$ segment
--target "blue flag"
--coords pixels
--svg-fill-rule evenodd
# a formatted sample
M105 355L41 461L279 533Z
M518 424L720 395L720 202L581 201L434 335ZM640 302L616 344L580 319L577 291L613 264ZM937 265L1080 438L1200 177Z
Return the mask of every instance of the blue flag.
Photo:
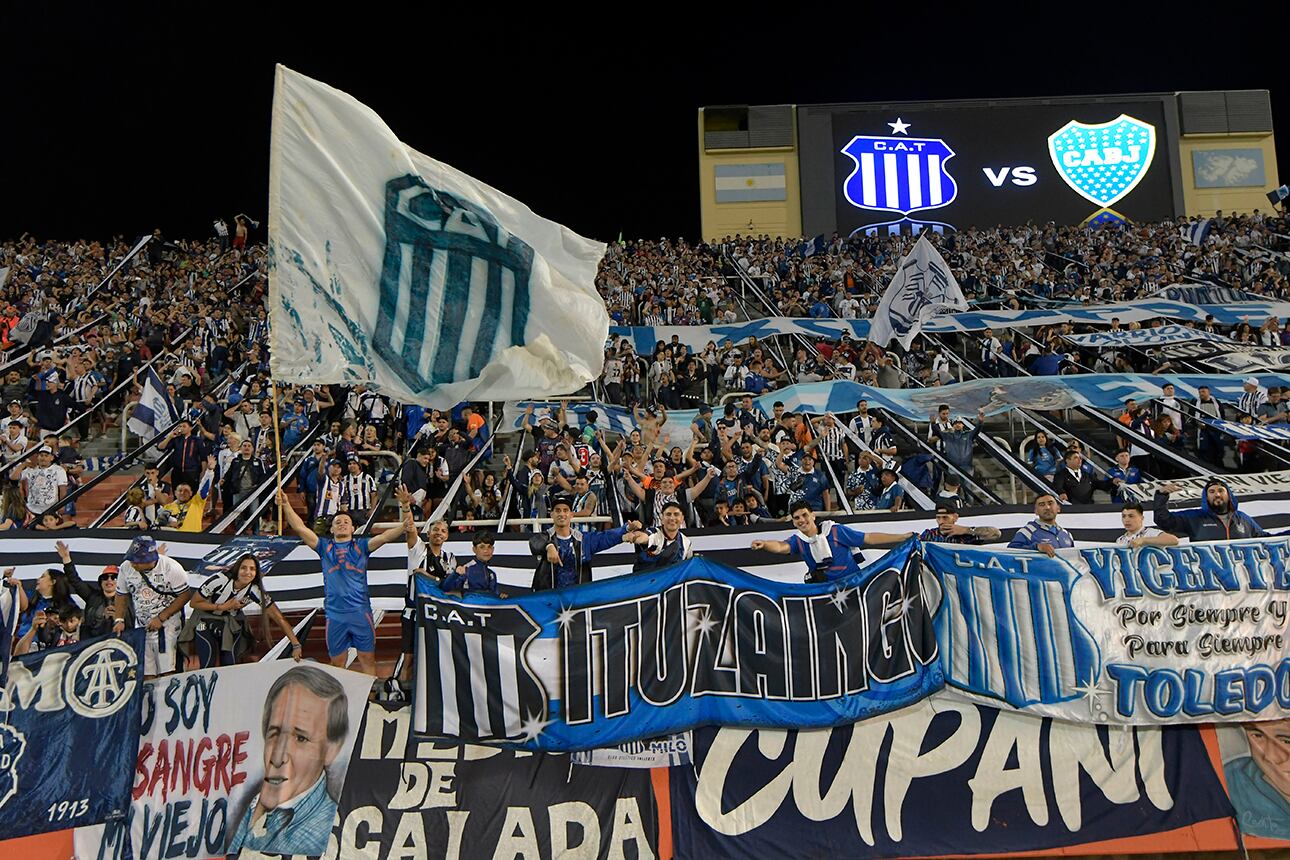
M123 819L129 808L138 746L142 701L144 630L138 627L119 637L107 636L20 657L12 663L0 710L7 712L7 722L0 724L0 840Z

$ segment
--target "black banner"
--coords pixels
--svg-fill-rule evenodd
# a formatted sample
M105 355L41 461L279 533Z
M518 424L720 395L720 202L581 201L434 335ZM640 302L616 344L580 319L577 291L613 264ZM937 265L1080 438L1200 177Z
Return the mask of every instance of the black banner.
M383 860L406 857L428 857L458 860L481 858L623 858L627 860L652 860L658 856L658 816L649 770L571 767L568 755L520 753L481 746L425 742L407 747L410 711L370 705L350 765L339 808L339 816L326 857ZM403 761L405 749L416 756Z

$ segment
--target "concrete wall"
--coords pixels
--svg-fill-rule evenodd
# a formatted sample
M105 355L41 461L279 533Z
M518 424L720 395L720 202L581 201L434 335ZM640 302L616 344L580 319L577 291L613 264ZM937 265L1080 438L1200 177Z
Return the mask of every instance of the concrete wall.
M1252 134L1220 134L1186 135L1179 138L1179 163L1185 210L1188 216L1211 216L1217 211L1247 213L1257 209L1264 212L1272 210L1265 194L1280 185L1273 133L1256 133ZM1208 150L1243 150L1257 149L1263 153L1264 180L1263 185L1238 187L1197 187L1193 153Z
M699 158L699 192L702 236L705 241L715 241L727 236L757 234L798 238L802 234L799 166L796 146L783 147L709 150L705 148L703 111L699 110L696 130ZM716 203L716 165L784 164L785 200Z

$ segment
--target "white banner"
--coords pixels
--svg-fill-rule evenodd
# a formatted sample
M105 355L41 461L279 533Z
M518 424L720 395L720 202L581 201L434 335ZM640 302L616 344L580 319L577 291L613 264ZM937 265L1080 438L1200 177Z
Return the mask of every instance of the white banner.
M1121 489L1128 499L1150 504L1157 489L1166 484L1173 483L1181 488L1170 495L1171 502L1198 500L1204 495L1204 488L1210 477L1199 477L1121 485ZM1238 497L1244 497L1290 491L1290 471L1273 471L1253 474L1226 474L1223 479Z
M939 579L944 595L935 620L947 686L976 700L1070 721L1121 724L1278 720L1290 715L1290 540L1283 538L1132 548L1112 546L1062 550L1055 559L1035 552L924 543L925 558Z
M1106 331L1077 335L1066 335L1065 339L1080 346L1152 346L1197 341L1212 341L1231 344L1231 340L1225 337L1182 325L1173 324L1147 328L1130 330Z
M522 203L449 166L405 146L373 111L344 93L278 65L274 102L270 171L270 288L272 368L275 379L305 383L364 383L401 400L445 409L466 399L501 400L572 393L600 374L609 316L593 282L606 247L538 216Z
M625 743L614 747L574 752L569 755L573 764L604 767L646 768L682 766L691 764L692 741L690 732L683 732L656 739Z
M1255 348L1248 347L1234 352L1225 352L1203 358L1204 363L1229 373L1238 374L1261 372L1268 370L1278 371L1290 369L1290 349L1280 349L1259 347Z
M354 742L358 735L372 682L370 676L318 664L283 660L181 674L147 683L144 689L144 715L135 778L134 801L128 822L76 830L77 859L119 857L127 842L135 860L222 857L251 849L274 854L321 855L326 849Z

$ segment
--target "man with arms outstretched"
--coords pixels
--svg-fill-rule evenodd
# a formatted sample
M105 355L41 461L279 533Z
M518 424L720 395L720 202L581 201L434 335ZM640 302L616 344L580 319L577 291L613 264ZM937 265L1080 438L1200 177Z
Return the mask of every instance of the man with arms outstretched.
M305 524L280 490L277 501L283 507L288 525L305 544L319 554L324 582L324 613L327 621L326 634L329 658L333 666L344 667L349 646L356 648L359 671L375 676L375 633L367 577L368 559L378 548L404 535L406 521L402 516L398 525L370 538L354 538L354 521L347 512L337 513L332 519L329 537L321 537ZM401 513L406 513L411 501L401 487L398 495Z

